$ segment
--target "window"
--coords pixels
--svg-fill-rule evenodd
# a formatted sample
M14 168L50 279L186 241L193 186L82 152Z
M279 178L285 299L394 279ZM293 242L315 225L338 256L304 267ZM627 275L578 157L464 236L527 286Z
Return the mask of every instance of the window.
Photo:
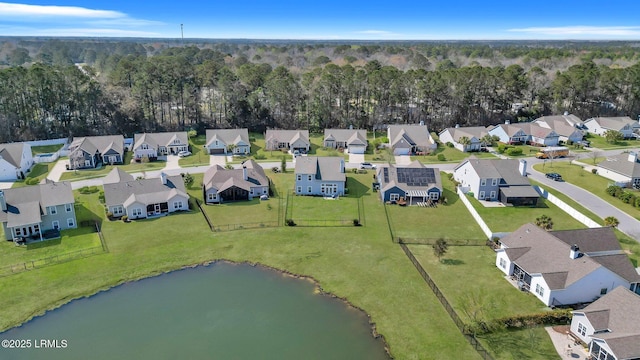
M309 193L313 192L312 191L312 187L310 186L308 186L307 191Z
M301 175L297 175L297 181L301 181L302 177Z
M263 189L263 194L267 194L267 189Z
M52 228L58 230L60 228L59 221L53 221L52 224Z
M181 201L177 201L175 202L174 203L174 209L182 209L183 207L183 202Z
M312 181L312 175L308 175L308 181Z
M15 234L16 236L20 236L22 235L21 230L21 228L15 228Z
M208 193L208 200L214 200L215 198L215 194L211 193Z
M605 295L607 292L607 288L602 288L600 292L600 295Z
M302 192L302 188L303 187L299 186L297 187L297 191L295 192L300 193Z
M57 207L53 206L50 206L48 211L50 215L56 215L57 213Z
M72 208L72 204L66 204L65 207L66 212L72 212L73 206Z
M501 268L506 269L506 260L504 258L500 258L499 264Z
M437 192L433 192L429 193L429 199L434 200L438 200L439 198L439 193Z
M490 194L490 199L495 199L496 197L496 191L491 191Z
M540 297L544 296L544 289L540 284L536 284L536 288L535 291Z
M578 333L584 337L585 335L586 337L586 327L580 322L578 322L578 326L577 329Z
M390 196L390 201L395 201L399 200L399 194L395 193L391 193Z
M113 208L113 213L115 216L119 216L123 214L123 210L124 211L122 206L117 206Z
M73 227L75 226L75 222L73 218L68 218L67 221L67 226L69 227Z
M492 186L497 186L497 180L499 179L492 179Z
M136 208L132 210L132 216L136 216L134 217L141 216L142 214L142 210L140 208Z
M486 179L481 179L481 186L486 186Z
M480 191L479 194L478 199L483 200L485 199L485 191Z

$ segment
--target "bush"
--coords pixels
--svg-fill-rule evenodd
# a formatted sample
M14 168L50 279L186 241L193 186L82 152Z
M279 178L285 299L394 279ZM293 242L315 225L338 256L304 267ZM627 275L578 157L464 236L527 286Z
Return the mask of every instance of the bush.
M444 154L441 153L437 155L437 159L440 161L446 161L446 158Z
M286 219L285 222L287 226L296 226L296 224L293 219Z
M635 203L635 196L629 192L623 191L621 195L620 193L619 199L628 204L631 203Z
M113 219L113 213L109 211L107 211L106 214L107 218L111 219L112 217Z
M498 147L498 151L501 155L503 153L508 149L510 149L514 147L511 145L503 144L499 144Z
M640 197L636 197L635 200L634 206L636 207L640 207Z
M101 203L105 203L106 200L105 199L104 191L100 191L99 196L99 200Z
M591 170L592 174L597 174L597 170L598 169L594 168Z
M82 194L91 194L100 191L98 187L96 186L87 186L80 188L79 191Z
M510 148L506 150L507 155L512 156L517 156L522 155L522 151L523 152L521 148Z
M265 160L267 158L266 155L262 154L256 154L255 156L254 154L254 159L257 160Z
M446 145L447 147L452 148L454 147L454 144L451 142L447 142Z
M123 215L121 218L123 222L128 222L129 219L127 215Z
M37 185L39 183L39 179L37 178L28 178L25 182L26 185Z
M608 187L607 186L606 192L610 195L615 197L616 192L622 189L618 186L612 185Z
M353 225L356 226L361 226L359 219L353 219Z

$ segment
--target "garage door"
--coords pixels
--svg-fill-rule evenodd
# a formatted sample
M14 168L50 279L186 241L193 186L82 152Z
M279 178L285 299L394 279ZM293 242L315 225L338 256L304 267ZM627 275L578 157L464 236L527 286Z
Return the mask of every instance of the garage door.
M210 149L210 155L220 154L224 154L225 152L224 153L224 148L219 148L221 149Z
M357 146L351 145L353 146L349 146L348 151L349 149L349 153L356 154L364 154L365 152L366 147L362 146Z

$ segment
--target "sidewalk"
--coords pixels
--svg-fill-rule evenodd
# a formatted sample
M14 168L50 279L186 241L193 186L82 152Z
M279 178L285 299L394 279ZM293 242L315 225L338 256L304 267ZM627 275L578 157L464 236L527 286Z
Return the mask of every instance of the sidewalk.
M577 346L574 342L573 339L569 337L568 332L568 326L564 326L562 327L545 327L545 329L549 335L561 359L566 360L584 359L588 359L588 354L583 346L579 344ZM565 332L561 333L553 329L555 328L558 329L562 328L562 329L566 328Z

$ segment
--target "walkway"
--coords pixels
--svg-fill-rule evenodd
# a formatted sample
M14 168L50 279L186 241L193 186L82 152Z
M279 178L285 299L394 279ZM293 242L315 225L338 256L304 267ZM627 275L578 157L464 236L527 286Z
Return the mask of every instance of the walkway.
M562 333L558 332L551 327L545 327L545 329L549 335L561 359L566 360L584 359L588 359L588 355L584 348L580 344L576 345L573 340L569 337L567 333Z
M60 178L63 172L67 171L66 167L69 163L69 159L59 159L47 176L47 179L54 181L60 181Z

